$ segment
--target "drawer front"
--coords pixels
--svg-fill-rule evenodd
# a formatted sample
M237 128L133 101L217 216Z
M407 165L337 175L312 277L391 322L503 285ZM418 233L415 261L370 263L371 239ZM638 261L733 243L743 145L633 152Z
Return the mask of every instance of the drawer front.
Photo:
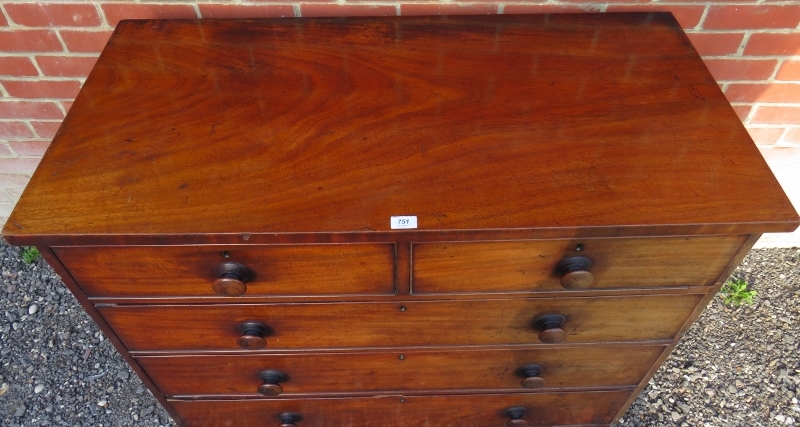
M623 391L575 393L533 393L504 395L486 394L463 396L405 396L350 398L306 399L257 399L234 401L169 401L189 427L277 427L280 423L279 415L283 413L295 413L303 418L296 422L297 427L494 427L505 426L509 419L504 413L506 409L520 406L526 408L523 417L529 426L544 426L590 424L609 424L630 394L631 390Z
M130 351L161 350L239 350L237 343L242 336L239 327L246 322L258 322L267 326L266 349L273 349L379 347L524 344L537 343L544 333L534 327L535 321L545 315L556 313L565 317L566 342L623 341L657 339L672 339L702 298L701 294L616 297L499 299L472 301L402 301L395 303L353 303L255 304L114 306L100 304L98 309Z
M503 292L518 292L564 290L561 280L566 271L557 267L560 261L570 257L586 257L592 262L588 270L594 277L588 288L608 288L711 285L716 281L725 267L744 243L746 236L721 237L608 239L502 242L446 242L413 244L413 293ZM575 250L582 244L580 252Z
M335 352L226 356L143 356L136 359L164 394L170 396L215 395L260 396L259 386L265 383L279 386L278 392L283 396L299 395L312 393L327 394L354 392L382 392L398 393L423 390L441 392L475 390L504 390L510 392L565 387L636 386L664 350L664 346L634 346L633 345L554 348L472 350L379 352L359 353ZM259 374L269 370L281 371L286 377L278 381L268 377L265 382ZM265 391L275 393L274 386Z
M394 270L395 244L281 245L259 246L232 245L208 246L144 246L122 247L53 247L59 258L89 297L204 297L218 297L214 290L214 282L221 277L215 269L223 263L237 263L248 267L251 277L242 280L247 289L242 296L281 296L354 294L393 295L395 291Z

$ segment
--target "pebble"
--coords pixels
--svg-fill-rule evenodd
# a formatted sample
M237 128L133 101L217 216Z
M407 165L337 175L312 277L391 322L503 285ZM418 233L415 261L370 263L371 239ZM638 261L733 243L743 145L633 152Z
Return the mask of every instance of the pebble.
M32 315L36 313L37 312L39 307L38 306L37 304L32 304L28 309L28 314Z
M23 416L27 409L27 407L23 404L18 407L14 413L14 417L18 417L16 418Z
M40 384L38 385L36 385L34 389L34 393L38 394L44 390L44 385Z

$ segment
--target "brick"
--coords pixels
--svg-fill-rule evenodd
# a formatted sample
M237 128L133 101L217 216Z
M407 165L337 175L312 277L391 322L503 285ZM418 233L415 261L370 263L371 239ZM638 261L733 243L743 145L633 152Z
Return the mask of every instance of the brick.
M750 112L753 106L749 105L736 105L738 106L733 106L733 108L737 115L743 123L745 121Z
M0 32L0 51L5 52L56 52L63 51L63 48L55 33L48 30L10 30L6 29Z
M112 4L102 4L102 9L110 26L115 27L121 19L191 19L198 18L193 6L186 4Z
M762 0L715 0L710 3L735 3L739 4L744 3L750 3L755 4ZM707 2L704 0L656 0L660 3L677 3L698 2ZM780 1L786 1L782 0Z
M34 137L34 136L29 127L24 122L12 121L0 121L0 138L9 139L26 139ZM1 166L0 170L5 171Z
M706 59L704 61L714 78L718 81L767 80L772 74L777 64L778 60L757 60L735 59Z
M0 119L7 119L11 118L24 119L59 119L63 118L63 114L55 102L45 101L41 102L35 101L12 101L0 100Z
M696 27L699 23L702 16L705 10L705 6L701 5L688 5L684 6L670 5L609 5L605 12L640 12L667 11L672 13L682 28L686 29Z
M8 24L7 20L4 14L0 10L0 26L8 27Z
M30 175L25 174L21 173L0 173L0 189L9 190L22 191L27 185L30 179Z
M5 9L10 19L18 25L34 27L77 26L98 26L102 24L100 19L94 6L90 4L64 4L52 3L48 4L34 3L6 3Z
M528 5L506 4L503 10L503 14L531 14L554 13L583 13L595 11L594 6L588 7L577 5L556 5L552 4L542 5ZM404 5L400 7L403 9Z
M12 211L14 207L14 204L8 203L0 203L0 224L5 224Z
M776 77L777 80L785 80L800 81L800 61L792 61L788 60L784 61L779 70Z
M784 128L768 128L748 127L747 130L754 142L758 145L772 145L778 142L785 130Z
M327 17L350 16L392 16L396 15L396 10L394 6L384 5L375 6L367 5L360 5L312 4L300 4L301 16L306 17Z
M800 106L760 106L755 112L750 122L754 124L800 124Z
M4 192L6 196L9 200L12 203L16 204L20 198L22 193L22 191L15 190L9 189L5 189Z
M74 99L77 95L81 86L79 82L75 81L43 81L1 81L4 86L11 97L26 98L61 98Z
M744 33L686 33L692 44L701 56L715 56L726 55L736 53L744 37Z
M505 4L522 3L540 3L538 4L531 4L531 6L563 7L572 10L580 10L584 12L604 12L606 5L604 2L594 2L583 0L562 0L557 2L561 4L550 4L545 0L532 1L526 0L509 0ZM624 1L633 3L637 1L649 4L650 0L626 0ZM459 0L463 2L481 2L486 3L486 0ZM499 1L498 1L495 3L504 3ZM541 12L545 14L550 12ZM576 3L574 4L567 4L569 3Z
M42 157L49 145L51 141L9 141L9 145L16 154L21 157Z
M52 139L55 135L57 131L61 124L61 121L31 121L30 123L40 138L45 138Z
M10 147L10 146L5 143L1 141L0 142L0 158L10 158L17 157Z
M40 162L41 158L14 158L10 159L0 159L0 171L2 171L6 174L16 174L14 173L32 174Z
M730 102L756 102L779 103L800 103L800 84L758 83L751 84L731 83L727 88L725 94Z
M64 109L64 111L68 112L73 104L73 101L61 101L60 103Z
M721 6L711 5L703 25L704 29L724 30L729 29L756 29L779 28L795 28L800 22L800 5L727 5Z
M37 76L40 74L33 64L30 58L26 57L19 57L8 56L0 58L0 75L20 77L23 76Z
M211 4L200 4L199 9L202 18L260 18L283 17L294 17L294 9L292 5L259 5L255 6L233 5Z
M498 9L496 4L470 4L466 5L448 4L402 4L400 8L400 15L467 15L490 14L496 14Z
M80 53L100 53L105 46L113 32L111 31L86 31L60 30L59 32L69 52Z
M800 144L800 128L790 128L784 136L781 142L785 143L796 144Z
M800 163L800 149L794 147L760 146L759 150L767 163L771 168L775 168L777 166L789 167L791 171L796 171L796 165Z
M36 61L45 76L68 77L75 77L86 78L97 60L97 56L85 57L44 56L36 56Z
M744 51L744 55L800 55L800 33L779 34L773 33L756 33L751 35Z
M242 0L242 4L250 4L252 5L276 3L283 3L281 4L292 3L285 0ZM336 0L302 0L303 3L312 3L316 2L327 3L331 3Z

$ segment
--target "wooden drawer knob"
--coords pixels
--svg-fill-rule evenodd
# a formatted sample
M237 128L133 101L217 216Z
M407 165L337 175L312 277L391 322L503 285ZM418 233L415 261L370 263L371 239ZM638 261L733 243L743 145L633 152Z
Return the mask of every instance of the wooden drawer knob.
M543 387L545 384L545 380L540 375L543 370L543 366L536 364L527 364L519 367L516 373L524 379L521 382L522 387L529 389L534 389Z
M570 289L581 289L588 288L593 282L594 278L591 272L588 271L592 264L591 260L585 257L569 257L561 260L555 268L562 274L560 281L563 288Z
M242 322L238 328L242 335L241 337L237 339L237 343L241 348L249 350L255 350L263 348L266 346L266 341L263 337L269 335L271 331L269 327L259 322Z
M526 421L522 418L527 410L525 407L517 406L519 407L511 407L505 410L505 415L509 417L509 419L506 424L506 427L527 427L528 425Z
M296 423L302 420L302 415L295 413L290 413L281 413L278 417L281 423L278 427L298 427Z
M225 262L215 267L214 272L219 278L212 283L212 288L216 294L223 296L239 296L244 294L247 289L245 282L251 279L253 275L252 271L243 264L232 262Z
M564 341L567 336L567 332L561 327L566 323L566 318L559 314L550 314L538 317L534 323L534 328L540 331L538 336L541 342L546 343L558 343Z
M262 380L263 384L259 385L258 390L259 393L266 396L276 396L282 393L283 390L279 383L287 381L287 377L283 372L275 370L264 370L259 372L259 376Z

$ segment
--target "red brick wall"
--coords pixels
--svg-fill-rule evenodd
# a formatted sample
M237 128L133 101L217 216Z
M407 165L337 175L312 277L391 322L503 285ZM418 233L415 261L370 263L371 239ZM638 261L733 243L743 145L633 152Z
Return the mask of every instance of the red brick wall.
M452 14L637 11L671 11L678 19L757 143L763 148L800 145L800 1L752 0L628 0L606 1L574 0L509 0L500 2L476 0L437 1L425 0L396 1L392 0L301 0L297 2L274 0L149 1L145 0L39 1L0 1L0 178L0 225L5 221L116 23L125 18L293 17L298 16Z

